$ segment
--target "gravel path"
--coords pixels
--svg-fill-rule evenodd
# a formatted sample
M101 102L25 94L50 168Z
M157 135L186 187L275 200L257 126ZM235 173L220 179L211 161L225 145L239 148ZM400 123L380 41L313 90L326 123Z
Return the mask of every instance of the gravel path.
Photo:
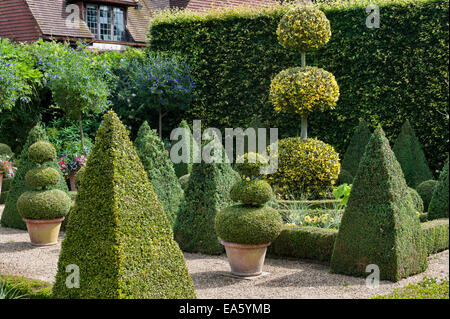
M290 298L366 298L376 295L391 293L393 289L421 280L423 276L439 278L449 278L449 251L447 250L429 258L429 268L425 273L413 276L396 283L381 281L379 288L373 289L365 287L365 279L333 274L329 274L327 265L298 260L282 260L267 258L265 263L264 270L267 274L251 280L234 278L229 276L229 267L226 256L210 256L185 253L185 258L199 298L254 298L258 299L267 298L285 299ZM29 242L28 232L24 231L0 227L0 274L18 275L48 281L54 281L62 236L58 245L47 247L34 247ZM0 212L4 209L0 205Z

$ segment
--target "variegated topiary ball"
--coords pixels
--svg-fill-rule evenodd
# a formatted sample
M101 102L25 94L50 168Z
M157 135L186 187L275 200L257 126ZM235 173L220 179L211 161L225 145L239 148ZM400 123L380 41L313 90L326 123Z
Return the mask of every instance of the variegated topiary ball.
M335 108L339 95L339 88L337 83L333 74L320 68L307 66L308 67L296 67L287 69L280 72L272 81L270 89L270 99L274 106L276 111L282 111L288 113L306 114L310 112L323 111Z
M283 17L278 25L277 34L279 42L286 48L304 52L316 49L326 44L329 40L331 36L330 22L322 11L315 7L311 6L299 6L287 12Z

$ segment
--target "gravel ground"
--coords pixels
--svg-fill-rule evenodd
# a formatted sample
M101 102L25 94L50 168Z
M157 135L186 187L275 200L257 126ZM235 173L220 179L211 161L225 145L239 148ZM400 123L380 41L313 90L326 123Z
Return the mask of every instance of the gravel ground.
M297 299L308 298L320 299L327 298L366 298L376 295L391 293L393 289L421 280L423 276L439 278L449 278L449 251L447 250L429 258L429 268L425 273L413 276L396 283L382 281L379 287L371 289L365 286L365 279L357 278L329 273L327 265L320 264L302 260L282 260L267 258L265 263L264 270L267 274L250 280L234 278L229 276L229 267L226 256L210 256L184 253L185 258L199 298L222 298L231 299L235 298L254 299L272 298L281 299L293 298ZM63 237L62 233L58 245L47 247L35 247L30 244L28 234L24 231L0 227L0 274L18 275L48 281L54 281L61 241ZM0 205L0 212L4 209Z

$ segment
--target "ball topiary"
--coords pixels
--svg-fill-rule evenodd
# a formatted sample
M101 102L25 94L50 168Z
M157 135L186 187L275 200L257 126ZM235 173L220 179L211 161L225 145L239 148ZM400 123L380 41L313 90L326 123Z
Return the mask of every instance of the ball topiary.
M311 199L324 197L327 193L331 191L340 171L339 154L335 151L333 147L317 139L303 139L299 137L292 137L279 140L278 145L278 152L273 151L278 158L278 168L276 172L268 177L268 181L272 186L276 186L279 192L286 195L293 195L298 198L305 196ZM273 153L269 148L269 154Z
M215 229L218 235L222 240L233 243L257 245L268 243L276 239L283 229L283 223L280 214L274 209L268 206L258 207L242 205L236 205L225 208L218 213L215 220Z
M242 176L247 177L256 177L261 175L261 168L269 166L269 162L267 157L261 154L251 152L249 153L245 153L242 157L238 157L236 161L235 168Z
M29 147L28 152L28 158L29 160L38 164L42 164L45 162L50 162L55 160L56 158L56 151L52 144L48 142L42 141L38 141Z
M272 198L272 189L270 185L266 181L260 180L243 180L235 184L234 184L230 192L230 196L232 200L242 202L243 204L252 205L258 206L263 205L267 202Z
M438 183L435 188L430 203L428 211L428 216L429 220L441 218L449 218L449 163L448 158L443 169L440 174Z
M1 143L0 144L0 155L5 155L12 156L13 154L12 150L11 149L7 144Z
M416 212L423 213L424 211L424 207L423 200L415 189L408 187L408 191L410 196L411 196L412 202L416 210Z
M297 67L285 69L275 76L271 83L269 99L273 104L276 111L280 111L288 113L296 113L304 116L310 112L320 111L324 111L335 108L339 95L339 88L337 83L333 74L320 68L307 66L305 67Z
M16 206L21 217L27 219L46 220L64 217L69 212L71 200L65 192L57 189L46 189L47 187L56 185L59 181L60 176L60 172L54 168L42 166L45 162L54 160L56 157L56 151L51 143L39 141L30 146L28 150L28 158L41 166L37 168L31 169L26 173L25 178L29 186L36 188L41 188L40 190L28 191L24 193L18 198Z
M179 179L179 183L181 187L183 190L184 191L186 190L190 176L190 174L188 174L181 176Z
M331 32L330 23L323 12L313 6L297 6L286 13L281 19L277 29L277 36L279 41L285 48L304 52L320 48L328 42L331 36Z
M427 211L433 194L434 190L438 183L438 181L434 180L430 180L420 183L416 188L416 190L421 197L424 205L424 210Z

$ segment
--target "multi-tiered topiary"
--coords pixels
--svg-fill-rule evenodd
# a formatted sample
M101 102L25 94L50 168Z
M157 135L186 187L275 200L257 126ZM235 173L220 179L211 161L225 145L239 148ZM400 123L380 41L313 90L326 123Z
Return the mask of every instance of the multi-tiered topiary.
M394 153L402 168L408 186L415 188L422 182L433 179L433 175L427 164L425 156L420 143L409 121L407 120L402 127L400 133L395 142L393 149Z
M429 205L431 201L434 191L439 182L435 180L429 180L421 183L416 187L416 190L421 197L424 205L424 208L425 212L428 212Z
M365 120L361 119L354 133L347 149L343 157L341 164L341 170L340 174L339 179L347 183L352 184L353 179L357 172L359 165L359 163L365 151L366 146L370 138L371 134L370 130Z
M290 68L282 71L272 80L270 91L270 100L274 104L275 110L290 113L298 113L301 117L301 137L307 139L307 117L310 112L323 111L335 108L339 95L339 88L334 76L330 73L321 68L306 66L306 52L312 50L319 48L327 43L331 36L330 24L324 13L314 6L310 5L302 5L294 8L287 12L280 21L277 31L278 40L285 48L300 51L301 55L301 67Z
M27 172L32 169L37 168L37 164L29 160L28 155L28 150L31 145L39 141L49 141L44 129L38 124L32 128L28 134L27 140L24 146L18 162L17 170L8 195L3 213L1 217L1 226L22 229L27 229L25 224L17 209L17 199L25 192L34 190L34 188L28 185L25 178ZM47 188L50 189L58 189L68 193L67 185L62 174L60 173L60 178L57 184ZM57 160L43 164L44 166L53 168L59 171L59 166Z
M60 180L60 171L54 168L46 166L45 163L56 161L56 151L52 144L42 141L38 141L30 146L28 150L28 159L38 166L29 170L25 176L26 183L32 188L37 190L23 192L17 201L17 209L21 217L25 219L36 220L47 220L60 219L66 216L70 208L71 201L66 192L58 189L47 189L51 186L57 185Z
M380 279L397 281L410 275L424 271L427 266L427 254L419 220L399 164L381 128L377 128L369 141L364 155L361 160L358 171L354 181L352 191L340 227L335 243L331 261L331 270L336 273L367 277L366 267L371 264L376 264L379 268Z
M447 218L449 217L449 161L448 158L440 175L438 183L435 188L429 205L428 212L428 219Z
M277 191L283 194L288 194L293 195L298 198L307 197L312 199L317 198L322 198L332 191L332 187L338 177L340 169L339 156L332 146L325 143L319 140L310 138L304 139L297 137L278 140L278 151L274 150L274 155L278 157L278 170L267 179L272 186L277 187Z
M58 298L99 298L106 299L129 298L195 298L195 290L181 251L174 240L171 225L165 214L149 181L147 175L125 128L115 113L111 111L104 115L104 119L98 130L95 145L89 158L79 191L70 217L58 262L58 270L52 296ZM79 269L79 288L72 288L66 285L69 273L65 271L69 265L76 265Z
M165 150L163 141L160 138L156 131L151 129L148 123L144 122L139 129L137 137L135 141L135 145L137 153L141 160L147 173L148 177L159 200L163 207L164 211L172 224L173 224L183 195L183 191L179 183L169 156L169 153Z

